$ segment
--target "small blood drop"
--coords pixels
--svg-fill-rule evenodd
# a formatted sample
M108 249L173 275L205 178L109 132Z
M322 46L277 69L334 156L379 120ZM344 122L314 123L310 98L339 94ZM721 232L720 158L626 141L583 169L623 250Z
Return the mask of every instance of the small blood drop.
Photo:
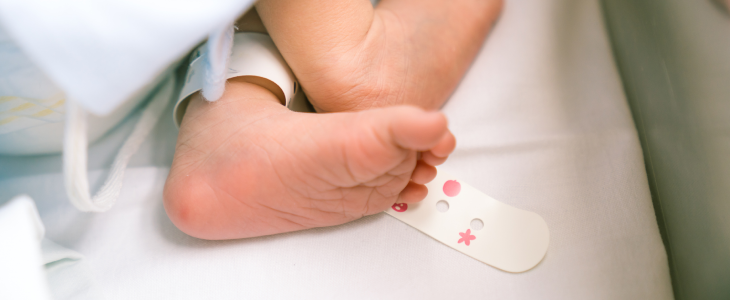
M458 195L461 189L461 187L460 183L455 180L450 180L446 181L443 187L443 190L444 194L450 197L453 197Z

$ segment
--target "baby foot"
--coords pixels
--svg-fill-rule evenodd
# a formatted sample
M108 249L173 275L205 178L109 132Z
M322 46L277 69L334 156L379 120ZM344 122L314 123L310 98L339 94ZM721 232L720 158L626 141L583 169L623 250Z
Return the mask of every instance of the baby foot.
M457 1L419 0L382 0L374 10L368 1L310 1L260 0L256 6L267 29L317 111L324 112L355 111L394 105L410 104L430 109L439 109L452 93L476 55L493 23L502 9L502 0Z
M415 107L395 107L353 113L309 114L291 112L279 104L275 96L257 85L241 82L229 82L224 97L214 103L208 103L198 98L191 101L181 125L174 159L164 190L165 209L175 225L187 234L204 239L230 239L258 236L340 224L383 211L397 202L408 203L422 200L428 191L423 185L435 177L436 171L433 166L441 163L454 148L455 140L448 130L445 117L439 112L427 112ZM417 151L425 151L419 160Z

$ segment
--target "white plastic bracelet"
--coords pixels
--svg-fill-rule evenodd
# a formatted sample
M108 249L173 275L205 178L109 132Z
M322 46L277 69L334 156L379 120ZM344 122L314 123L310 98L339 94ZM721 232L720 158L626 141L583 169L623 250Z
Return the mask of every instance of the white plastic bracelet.
M262 78L274 83L281 90L271 90L275 95L279 95L281 101L288 107L292 98L296 92L297 86L294 75L286 63L269 36L265 34L244 32L234 34L234 40L227 78L247 76ZM204 43L193 51L183 87L173 112L173 117L177 126L179 126L191 95L202 89L205 72L204 59L206 48ZM264 88L272 89L269 85Z

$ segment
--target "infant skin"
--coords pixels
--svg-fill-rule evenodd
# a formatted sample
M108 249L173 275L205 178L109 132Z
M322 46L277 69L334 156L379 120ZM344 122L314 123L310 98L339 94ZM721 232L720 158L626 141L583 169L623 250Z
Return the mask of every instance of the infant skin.
M293 112L282 106L274 94L258 85L230 79L223 97L210 104L198 96L192 99L181 124L174 160L164 190L164 204L169 217L178 228L192 236L205 239L230 239L251 237L340 224L383 211L397 202L410 203L422 200L427 192L424 185L435 177L436 171L433 166L443 162L455 147L455 139L448 129L446 119L441 113L408 106L400 106L356 112L313 114ZM418 151L425 152L418 161Z
M427 192L424 185L436 176L435 166L444 162L455 147L455 138L448 129L445 117L435 110L443 105L466 71L502 8L502 0L382 0L375 9L367 0L340 1L336 0L260 0L256 5L261 17L254 10L236 25L246 30L269 33L317 110L327 114L306 114L292 112L282 106L274 95L262 87L241 81L229 80L223 98L209 104L197 96L191 100L181 124L174 160L164 190L165 209L174 224L189 235L206 239L231 239L258 236L340 224L383 211L398 202L410 203L422 200Z

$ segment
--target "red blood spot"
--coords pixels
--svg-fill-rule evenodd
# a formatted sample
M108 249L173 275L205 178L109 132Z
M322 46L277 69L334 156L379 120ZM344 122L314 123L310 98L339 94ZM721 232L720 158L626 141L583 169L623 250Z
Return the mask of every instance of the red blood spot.
M392 206L392 209L398 212L403 212L407 210L408 206L406 203L397 203Z
M450 180L446 181L443 187L443 191L447 196L452 197L458 195L461 189L461 185L455 180Z

